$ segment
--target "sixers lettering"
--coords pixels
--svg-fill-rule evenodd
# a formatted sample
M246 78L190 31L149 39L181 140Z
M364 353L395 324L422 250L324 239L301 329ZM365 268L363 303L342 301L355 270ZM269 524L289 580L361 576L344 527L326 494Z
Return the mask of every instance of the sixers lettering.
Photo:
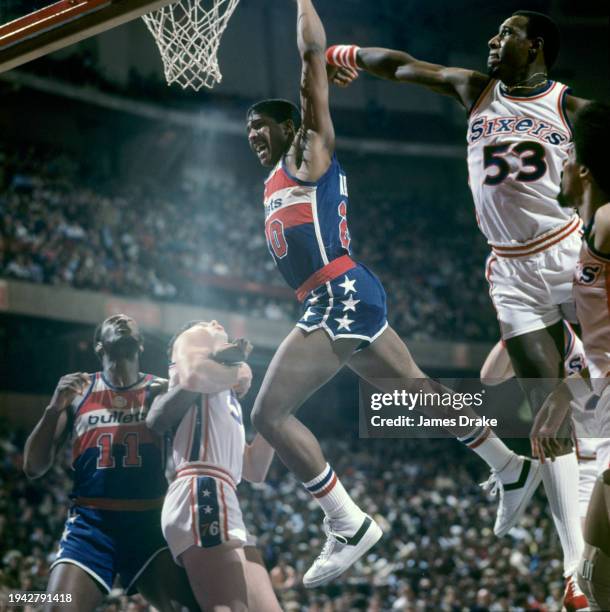
M378 48L360 48L354 45L337 45L326 51L329 64L345 67L349 72L336 82L343 85L357 77L357 68L393 81L417 84L458 100L469 114L468 139L469 182L475 203L478 223L492 250L486 274L501 330L512 365L534 412L539 410L557 380L563 376L563 314L572 303L572 274L578 254L580 221L573 211L562 210L557 201L562 165L566 159L571 139L570 118L587 103L569 94L566 86L549 79L548 74L559 54L560 40L558 27L548 16L532 11L517 11L500 25L498 32L489 39L488 75L467 69L448 67L419 60L404 52ZM563 440L562 454L555 462L546 462L540 470L564 553L565 605L569 610L587 608L586 598L578 591L574 577L583 543L579 527L579 509L575 493L578 486L578 464L570 440ZM520 480L509 485L519 486Z
M185 574L172 560L161 530L161 508L166 491L164 439L146 427L146 416L154 396L165 388L167 381L139 372L139 354L143 349L141 333L135 321L124 315L116 315L105 320L96 330L94 338L95 351L102 362L103 370L92 374L70 374L62 378L44 415L26 442L23 468L30 478L42 476L51 466L54 458L67 438L72 437L72 464L74 483L69 514L51 570L48 588L49 593L71 592L72 598L71 609L79 612L96 609L105 594L110 592L118 575L127 595L139 590L158 610L172 610L175 602L193 610L197 609Z

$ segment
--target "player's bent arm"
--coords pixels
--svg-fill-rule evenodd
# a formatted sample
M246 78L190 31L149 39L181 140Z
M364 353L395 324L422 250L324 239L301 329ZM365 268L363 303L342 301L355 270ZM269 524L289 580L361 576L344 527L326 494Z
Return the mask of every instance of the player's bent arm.
M274 455L274 450L264 438L260 434L256 434L252 442L245 447L243 460L242 473L243 478L253 483L259 483L265 480Z
M200 394L183 388L182 385L178 384L166 393L155 398L148 412L146 419L146 425L152 430L161 435L180 422L183 417L196 400Z
M327 166L333 153L335 136L329 106L329 88L325 56L326 42L326 37L323 25L310 0L297 0L298 9L297 28L297 43L302 62L302 71L300 87L302 122L300 138L307 137L309 129L321 137L324 147L328 152L328 159L324 160Z
M588 105L590 101L586 99L580 98L570 95L566 96L566 110L570 121L573 122L578 111Z
M359 68L379 77L395 81L420 85L439 93L453 97L459 101L468 109L473 105L489 81L487 76L477 71L440 65L419 60L405 52L381 48L361 48L357 50L356 61Z
M45 410L43 415L25 442L23 469L26 476L31 479L39 478L49 470L53 464L57 450L65 440L67 429L68 417L65 410L59 410L50 404Z
M201 354L191 353L188 360L183 361L177 360L176 363L181 384L184 389L201 393L212 394L231 389L239 383L239 365L223 365L212 359L205 352Z
M597 251L606 254L610 253L610 203L601 207L596 211L595 218L595 225L594 246Z

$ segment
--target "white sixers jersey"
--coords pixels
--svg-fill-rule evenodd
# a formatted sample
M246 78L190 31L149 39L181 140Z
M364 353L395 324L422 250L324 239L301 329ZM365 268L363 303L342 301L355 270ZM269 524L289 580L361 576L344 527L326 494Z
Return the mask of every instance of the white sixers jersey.
M570 221L574 211L564 209L557 203L562 167L571 145L572 136L564 108L568 88L560 83L550 81L546 91L529 97L514 97L503 92L500 81L492 79L480 96L470 115L467 135L469 180L475 204L479 227L491 245L514 247L524 245Z
M228 474L234 485L238 484L241 478L245 445L245 434L241 406L234 393L228 390L214 394L201 394L199 399L186 413L179 424L173 439L172 456L175 469L177 473L186 475L190 472L212 476L222 479ZM175 366L171 364L169 388L175 387L177 376Z
M578 319L582 327L582 336L591 378L595 379L604 378L610 374L610 260L592 251L585 238L582 244L581 250L574 278L573 294L576 305Z

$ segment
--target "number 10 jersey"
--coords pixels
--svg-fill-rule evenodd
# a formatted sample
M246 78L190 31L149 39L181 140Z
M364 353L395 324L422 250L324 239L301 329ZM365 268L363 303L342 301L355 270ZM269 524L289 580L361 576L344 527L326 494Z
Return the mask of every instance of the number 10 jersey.
M467 139L469 180L475 204L479 227L492 246L515 248L523 246L569 222L575 211L562 208L557 201L563 164L572 145L572 134L565 110L568 87L550 80L544 90L528 96L510 96L499 81L492 78L470 113Z

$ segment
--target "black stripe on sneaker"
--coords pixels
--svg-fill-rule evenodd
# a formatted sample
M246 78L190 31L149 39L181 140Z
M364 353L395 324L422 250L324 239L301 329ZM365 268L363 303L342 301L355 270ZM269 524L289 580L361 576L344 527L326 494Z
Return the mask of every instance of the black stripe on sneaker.
M356 546L360 541L368 529L372 522L371 518L367 516L359 529L352 537L346 538L344 543L351 546Z
M508 484L503 485L504 491L510 491L518 489L523 487L528 477L531 467L531 462L529 459L525 459L523 467L520 475L518 480L514 483Z

